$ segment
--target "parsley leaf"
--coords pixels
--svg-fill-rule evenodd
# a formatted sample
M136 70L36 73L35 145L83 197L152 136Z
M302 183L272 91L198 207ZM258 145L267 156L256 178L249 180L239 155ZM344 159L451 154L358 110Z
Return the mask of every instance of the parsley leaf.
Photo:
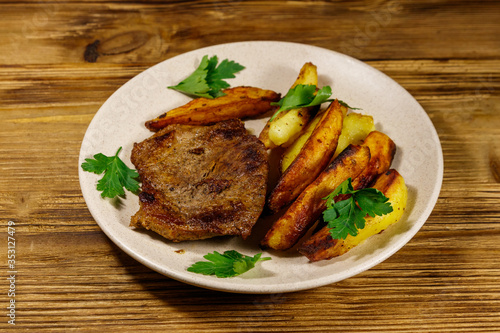
M167 88L179 91L188 95L195 97L203 97L212 98L212 96L208 94L210 87L206 81L206 77L208 74L208 69L209 63L208 56L204 56L200 64L196 70L192 74L175 86L170 86Z
M102 192L100 196L104 197L113 198L116 196L124 196L125 194L123 187L132 192L137 192L139 189L139 183L137 179L139 175L136 170L131 169L117 156L122 148L121 146L114 156L106 156L101 153L94 155L92 159L86 159L84 163L81 166L83 170L97 174L105 174L97 183L97 190Z
M315 85L306 85L300 84L290 89L287 93L280 101L271 103L271 105L277 105L280 107L273 115L270 120L271 121L280 113L292 109L314 106L319 105L329 100L332 93L331 88L332 87L326 86L318 90Z
M315 85L306 85L300 84L290 89L287 93L280 101L271 103L271 105L278 105L279 109L274 113L270 119L271 122L280 113L287 110L314 106L327 102L331 102L335 99L329 99L332 94L332 90L330 86L326 86L318 90ZM347 103L340 100L338 102L343 106L353 110L362 110L359 108L350 107Z
M344 239L349 235L356 236L359 230L365 228L365 216L368 215L372 217L384 215L393 211L392 205L384 194L375 188L368 188L357 190L352 189L351 177L341 184L329 195L325 197L327 208L323 213L323 218L330 230L330 234L333 239ZM335 202L335 198L340 194L345 195L349 195L347 199Z
M261 258L262 253L259 253L252 257L240 254L240 253L234 250L226 251L222 254L215 251L204 256L208 261L200 261L195 263L187 269L190 272L208 275L214 275L220 278L233 277L241 274L253 268L258 261L272 260L270 257Z
M360 209L370 216L374 217L378 215L384 215L389 213L393 210L391 204L387 204L388 198L384 196L381 192L376 189L372 188L366 188L355 194L355 197ZM360 195L361 192L364 195Z
M224 79L234 78L236 73L244 69L245 67L235 62L225 59L218 65L218 59L216 55L210 58L206 54L202 59L199 66L192 74L175 86L169 86L168 88L181 92L195 98L199 97L212 98L219 97L225 95L222 90L230 86Z

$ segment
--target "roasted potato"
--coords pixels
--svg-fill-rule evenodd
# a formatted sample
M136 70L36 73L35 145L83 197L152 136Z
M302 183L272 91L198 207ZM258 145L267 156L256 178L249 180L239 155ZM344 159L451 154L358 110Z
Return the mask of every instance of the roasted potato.
M368 238L385 230L388 226L397 222L403 214L406 207L407 199L407 188L403 178L396 170L392 169L378 177L373 187L381 191L388 198L393 208L393 212L385 215L372 217L368 215L365 219L365 228L361 229L356 236L349 235L343 240L332 239L327 225L321 229L304 242L298 249L300 253L306 256L312 262L329 259L342 255Z
M319 109L319 105L315 107L301 108L280 112L273 120L269 120L260 134L259 139L264 143L267 148L273 148L277 146L281 146L285 147L293 142L298 136L305 126ZM317 67L311 63L306 63L302 67L298 76L291 89L300 84L307 85L318 85Z
M345 180L349 178L354 178L361 173L368 163L370 159L369 147L350 145L307 187L280 218L274 223L261 242L261 246L279 250L285 250L294 246L297 242L317 220L326 208L326 201L322 199L328 195Z
M293 201L323 170L331 160L335 151L341 131L344 114L344 108L336 99L330 105L326 111L322 114L321 119L295 159L292 163L282 175L268 197L267 204L267 208L272 212L276 212Z
M367 146L370 150L370 160L367 167L356 178L352 180L352 185L355 190L367 187L381 174L390 169L396 150L396 145L387 135L378 131L371 131L363 142L363 146Z
M286 147L293 143L310 120L313 114L315 114L319 108L319 104L318 106L307 107L290 110L281 117L275 119L270 123L268 135L271 142L276 146Z
M375 130L373 119L373 117L356 113L349 113L344 118L342 130L334 157L335 157L350 144L361 144L362 140L372 131ZM282 173L284 172L296 157L312 132L319 119L316 116L307 126L298 138L284 151L281 162L280 167Z
M360 144L366 137L370 132L375 130L374 121L372 116L367 115L363 115L359 113L352 112L347 115L344 120L342 131L338 142L337 149L334 155L335 157L341 152L350 144Z
M214 99L202 98L197 98L184 105L169 111L152 120L146 122L146 127L152 131L156 131L170 124L180 124L203 125L217 122L234 118L242 118L255 117L266 113L276 107L270 105L271 102L276 102L280 100L280 95L273 91L252 87L242 87L229 88L223 91L226 95Z
M269 136L270 122L268 119L268 121L264 127L259 135L259 139L264 145L267 149L272 149L278 147L270 140ZM282 113L277 114L273 121L277 121L281 118L287 113L283 112L280 112Z
M280 164L281 173L284 173L295 159L310 136L321 119L322 114L318 113L314 118L306 127L302 134L284 151L281 159Z

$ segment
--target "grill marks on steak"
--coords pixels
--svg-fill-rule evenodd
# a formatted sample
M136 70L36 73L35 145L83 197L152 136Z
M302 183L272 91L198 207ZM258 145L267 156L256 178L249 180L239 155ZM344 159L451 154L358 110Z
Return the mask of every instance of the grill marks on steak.
M141 209L131 218L131 226L152 230L170 240L177 241L203 239L224 235L239 235L246 239L260 215L264 206L268 173L267 153L262 143L254 136L247 133L241 120L234 119L217 123L211 126L169 125L141 143L134 144L131 159L142 179L142 191L139 195Z

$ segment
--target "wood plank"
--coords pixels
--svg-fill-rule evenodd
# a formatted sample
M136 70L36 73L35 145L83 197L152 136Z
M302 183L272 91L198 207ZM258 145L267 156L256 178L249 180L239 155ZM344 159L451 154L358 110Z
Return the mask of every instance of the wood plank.
M5 17L0 23L0 31L4 31L1 46L4 51L0 56L0 64L13 64L83 63L86 47L98 41L96 61L111 63L154 63L190 50L215 44L246 40L288 40L307 43L339 51L361 59L420 59L477 58L478 54L483 58L496 58L500 51L500 36L492 32L497 31L499 15L495 1L484 1L471 3L467 1L440 2L399 0L390 2L375 2L368 4L362 1L346 2L317 1L313 2L292 1L283 5L280 1L268 2L263 7L259 1L210 2L198 1L138 4L131 2L83 2L65 3L53 2L43 6L36 2L16 3L7 3L1 6ZM410 40L409 36L421 36Z
M137 318L141 318L140 327L147 329L163 329L196 330L201 323L208 331L220 329L222 322L227 331L243 328L250 331L289 327L308 330L313 327L318 331L327 330L332 325L350 332L361 330L377 332L414 325L431 330L447 329L456 330L471 328L480 319L485 333L499 322L500 288L497 283L500 272L495 262L500 250L492 252L485 248L476 248L465 243L463 255L471 261L459 263L455 260L454 239L448 235L444 239L442 233L433 235L441 240L428 246L429 235L418 236L416 240L385 262L358 276L329 286L292 294L258 295L238 295L236 302L233 295L191 287L164 277L146 268L118 250L112 243L110 252L101 242L102 234L95 233L60 233L26 237L19 248L24 269L33 272L29 278L23 278L20 283L22 290L19 298L25 305L22 315L24 326L55 329L104 326L111 330ZM70 259L60 252L55 256L44 243L73 250L74 254ZM318 304L332 304L333 311L318 311ZM65 270L63 275L53 271L54 262ZM355 310L357 325L348 324ZM471 309L480 308L481 315L471 315ZM420 241L427 245L423 251L412 248L421 246ZM420 287L416 290L410 288L417 280ZM500 238L498 232L491 241L498 242ZM39 280L42 276L47 282L40 286ZM109 269L115 270L117 274L109 275ZM31 246L30 238L38 243ZM429 260L422 262L422 255ZM215 319L224 316L223 321ZM314 298L314 303L306 301Z

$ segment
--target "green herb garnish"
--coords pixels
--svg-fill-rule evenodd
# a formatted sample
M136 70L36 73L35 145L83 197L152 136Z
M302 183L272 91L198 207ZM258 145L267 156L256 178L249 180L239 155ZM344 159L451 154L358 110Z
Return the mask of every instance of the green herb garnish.
M200 64L196 70L188 77L175 86L169 86L168 88L181 92L195 98L199 97L212 98L223 96L226 95L221 91L230 86L224 79L234 78L236 73L244 69L245 67L235 62L225 59L218 65L218 59L216 55L210 58L206 54L202 59Z
M332 93L330 86L326 86L316 92L317 88L315 85L306 85L300 84L290 89L287 93L280 101L271 103L271 105L277 105L280 107L273 115L270 120L271 121L280 113L292 109L314 106L319 105L327 101Z
M114 156L106 156L101 153L94 155L92 159L86 159L84 163L81 166L83 170L97 174L105 174L97 183L97 190L102 191L101 196L103 197L113 198L116 196L124 196L125 194L123 187L132 192L137 192L139 189L139 181L136 180L139 176L136 170L130 169L118 156L118 154L122 148L121 146Z
M226 251L222 254L215 251L204 256L208 261L200 261L195 263L187 269L190 272L208 275L214 275L220 278L233 277L241 274L253 268L258 261L272 260L270 257L261 258L262 253L259 253L252 257L240 254L240 253L234 250Z
M393 211L392 205L384 194L375 188L366 188L358 190L353 190L351 177L341 184L329 195L325 197L327 208L323 213L323 218L330 230L330 234L333 239L345 239L348 234L355 236L358 234L358 230L365 228L365 216L368 215L372 217L384 215ZM342 194L349 195L348 199L335 202L335 197Z
M288 110L306 107L316 106L326 102L331 102L334 100L329 98L332 94L332 90L330 86L326 86L318 90L315 85L306 85L300 84L290 89L287 93L280 101L271 103L271 105L278 105L279 109L274 113L270 120L271 122L280 113ZM359 110L359 108L353 108L343 101L338 101L341 105L354 110Z

